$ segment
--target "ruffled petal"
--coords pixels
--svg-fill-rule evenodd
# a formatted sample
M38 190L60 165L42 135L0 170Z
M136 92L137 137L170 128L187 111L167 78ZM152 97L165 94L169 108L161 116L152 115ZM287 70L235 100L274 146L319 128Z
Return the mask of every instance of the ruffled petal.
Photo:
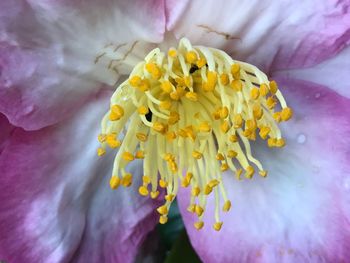
M280 69L304 67L314 65L336 54L350 41L350 16L349 11L350 3L346 1L319 1L313 0L301 1L274 1L270 0L240 1L227 1L223 0L217 1L187 1L166 1L167 19L167 29L172 30L177 38L185 36L190 39L192 43L216 47L223 49L237 59L248 61L262 68L266 71Z
M4 148L7 141L11 134L14 129L14 128L8 121L6 117L2 114L0 114L0 151L0 156L3 149Z
M350 98L350 86L349 82L350 76L349 72L350 66L350 47L347 47L339 53L334 57L319 64L313 67L303 69L299 69L285 70L273 72L272 77L286 77L295 79L299 79L313 82L318 84L327 86L344 96Z
M165 28L165 20L163 2L159 0L126 2L122 1L35 1L15 0L0 2L0 112L4 113L14 125L23 127L28 130L34 130L53 124L71 114L78 107L103 84L114 85L121 74L125 74L137 62L137 58L144 55L152 47L150 43L162 41Z
M188 203L188 193L182 192L178 197L181 212L193 246L204 262L266 262L270 263L291 262L347 262L350 257L350 154L350 101L327 88L302 81L280 80L280 84L287 100L295 112L294 118L283 125L282 133L287 140L287 146L282 149L269 149L262 141L252 145L256 156L270 173L266 179L257 176L250 180L237 181L231 173L224 174L224 181L232 207L228 213L221 213L221 218L224 223L220 232L214 231L212 227L214 220L214 200L210 199L205 212L203 230L197 231L193 226L195 219L185 210Z
M130 189L119 189L113 192L109 187L109 183L114 155L106 155L102 158L97 157L96 152L98 144L96 137L99 132L100 121L108 104L109 94L95 99L81 109L73 119L67 120L64 124L52 126L38 131L26 132L18 128L13 132L0 157L0 167L1 171L0 184L0 259L9 262L48 262L52 263L59 262L132 262L138 247L144 238L158 221L154 210L156 204L149 199L142 198L137 192L138 185L141 184L142 165L134 165L128 168L134 175L134 183Z

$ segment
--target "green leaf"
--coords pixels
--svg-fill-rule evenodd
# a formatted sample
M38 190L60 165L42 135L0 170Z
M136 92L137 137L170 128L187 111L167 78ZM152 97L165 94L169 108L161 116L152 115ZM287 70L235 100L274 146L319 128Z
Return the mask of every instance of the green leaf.
M200 259L199 258L190 243L189 239L185 230L183 230L176 241L175 242L165 261L165 263L180 263L178 262L185 263L201 263Z

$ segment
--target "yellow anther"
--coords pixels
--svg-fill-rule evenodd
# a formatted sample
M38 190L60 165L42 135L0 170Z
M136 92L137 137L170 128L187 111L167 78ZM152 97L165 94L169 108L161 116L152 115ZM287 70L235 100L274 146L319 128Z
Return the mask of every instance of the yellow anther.
M177 123L180 119L180 115L176 112L170 112L169 119L168 118L168 123L169 125L173 125Z
M119 187L120 183L120 178L116 176L112 176L109 183L110 183L110 188L113 189L117 189Z
M190 181L193 177L193 173L189 172L187 172L185 177L189 179Z
M236 129L241 127L243 123L243 119L241 115L242 114L236 114L234 117L233 122L234 120L234 128L236 128Z
M259 133L260 137L265 140L267 137L271 130L269 127L261 127Z
M98 136L98 140L101 144L102 143L106 141L106 135L104 134L99 134Z
M148 79L143 79L139 85L138 84L138 89L143 92L145 92L149 90L150 88L150 84Z
M200 58L197 62L196 64L198 68L201 68L206 65L207 62L205 58Z
M232 89L236 91L237 92L243 91L242 90L242 82L240 80L234 79L236 80L232 80L230 86L231 84Z
M168 129L167 125L159 122L154 122L152 127L153 129L154 130L162 134L163 134L167 132L167 127Z
M146 189L148 188L144 186L140 186L138 190L140 195L145 196L147 196L149 193L148 189Z
M181 183L181 186L184 187L188 187L190 184L190 180L187 179L189 178L184 177Z
M292 109L288 107L284 108L283 108L281 112L281 118L283 121L287 121L292 117L293 113Z
M275 112L273 115L273 119L274 117L275 121L279 123L281 120L281 113L280 112Z
M186 85L185 82L184 78L182 77L177 77L176 76L175 81L178 85L176 86L182 86L182 87Z
M269 138L267 141L269 147L275 147L276 145L277 139L275 138Z
M168 219L168 217L166 216L160 216L159 221L160 224L164 224L167 223Z
M225 158L223 154L219 153L217 153L216 158L218 160L225 160Z
M144 152L145 151L140 150L136 151L135 156L136 159L144 159L145 155Z
M285 145L285 140L282 138L278 139L277 138L275 145L277 147L284 147Z
M197 52L192 51L188 51L186 54L186 62L191 63L189 64L193 64L197 61L198 57L196 53Z
M220 114L220 118L224 119L228 117L229 111L227 107L225 105L222 109L221 107Z
M221 163L220 171L223 172L227 171L229 167L228 167L227 163L223 163L222 165Z
M138 87L141 83L142 80L139 76L136 75L132 76L129 80L129 84L133 87Z
M175 132L171 131L169 132L167 132L166 135L166 139L170 142L175 139L177 138L175 137L177 137Z
M138 109L138 113L141 115L147 115L145 114L149 113L149 109L148 108L144 106L140 106Z
M121 184L122 185L125 187L127 187L131 186L133 177L132 178L132 174L128 173L127 173L122 177Z
M147 185L151 183L151 178L149 176L145 175L142 177L142 179L143 183Z
M97 151L97 155L99 156L103 156L106 152L106 150L102 148L98 148Z
M202 84L204 85L202 86L204 91L210 92L214 91L217 81L217 73L213 71L208 71L207 76L207 82Z
M184 83L186 87L192 87L192 80L191 76L186 76L182 79L184 79Z
M240 72L240 65L236 63L236 64L231 65L231 74L234 75Z
M207 122L202 122L199 126L199 130L202 132L209 132L211 131L211 127L209 123Z
M237 135L233 134L234 135L230 135L229 140L232 142L237 142L238 140L238 139Z
M202 153L201 153L198 151L194 151L193 150L192 155L195 159L201 159L202 157Z
M263 114L263 109L260 107L261 106L257 104L253 106L253 114L255 119L260 120L262 118Z
M211 187L209 188L213 188L220 184L220 181L216 179L214 179L212 180L207 184Z
M220 75L220 80L221 84L225 86L229 84L229 78L228 74L224 73Z
M245 128L250 130L253 131L257 128L257 125L255 120L249 119L247 120L246 120L245 124Z
M143 142L147 141L148 136L146 134L139 132L141 133L136 133L136 135L137 139Z
M170 153L166 153L163 158L164 160L168 162L173 161L175 160L175 156L174 155Z
M170 57L175 58L177 55L177 51L174 49L169 49L168 53L168 57L169 55Z
M123 152L122 157L124 160L129 161L133 161L134 159L134 157L132 153L128 152L124 151L126 152Z
M164 80L161 84L161 88L164 92L169 93L171 93L174 89L174 88L170 81L165 80L165 82Z
M222 121L224 122L220 125L220 128L223 133L227 133L230 128L229 122L225 120L226 121Z
M198 96L197 93L193 92L187 92L185 96L186 98L192 101L196 102L198 100Z
M150 195L152 199L156 199L159 195L159 191L155 191L154 193L153 190L150 194Z
M169 184L165 181L161 179L159 181L159 186L162 188L166 188L168 185Z
M265 84L261 84L259 90L260 95L264 97L267 95L269 90L267 85Z
M158 66L154 63L147 63L145 66L146 70L151 74L152 78L159 80L158 79L162 76L161 71Z
M223 223L224 222L217 222L213 224L213 226L214 230L219 231L221 230Z
M199 195L200 193L200 188L197 186L196 186L192 188L191 191L192 196L196 196L195 197Z
M252 166L248 166L247 168L246 166L246 172L245 177L249 179L251 179L253 176L255 172L254 168Z
M177 162L172 162L174 161L170 162L169 161L170 170L174 173L176 173L178 171L178 167L176 163Z
M229 200L225 201L225 202L222 209L224 212L228 212L231 208L231 202L232 201Z
M180 95L177 91L174 91L170 93L170 98L176 101L180 100L181 96Z
M270 89L270 91L273 95L274 94L277 92L278 88L278 86L276 82L274 81L270 81L269 85Z
M276 103L277 103L275 98L272 96L271 96L267 98L266 103L269 109L273 109L275 107Z
M202 214L203 214L204 210L201 206L197 205L195 207L195 212L199 218Z
M175 195L173 194L169 194L165 196L165 200L170 201L168 202L172 202L174 199Z
M260 93L258 88L257 87L253 87L250 92L250 95L253 100L255 100L259 98Z
M234 150L229 150L227 154L228 157L231 158L235 158L237 156L237 152L233 151Z
M220 118L220 110L216 110L216 111L212 113L212 115L215 120L219 120Z
M124 109L119 105L115 105L117 104L113 105L112 105L110 113L109 118L111 121L115 121L121 119L124 115Z
M254 131L250 130L251 129L247 129L243 131L243 136L244 136L248 138L252 135Z
M259 171L259 173L262 177L266 177L267 175L267 171L263 170L261 171Z
M110 148L114 149L120 146L121 144L121 142L120 141L116 139L116 134L108 134L106 137L106 142Z
M194 204L192 204L187 207L187 211L193 213L195 212L195 209L196 205Z
M194 227L198 230L202 229L204 225L204 222L202 221L198 221L194 223Z
M162 215L166 215L168 213L168 209L166 205L164 205L157 208L158 213Z
M241 175L243 172L244 171L240 168L241 169L237 169L235 173L236 175L237 180L241 180Z
M211 186L208 184L207 184L204 189L204 193L205 195L209 195L212 191L213 190Z

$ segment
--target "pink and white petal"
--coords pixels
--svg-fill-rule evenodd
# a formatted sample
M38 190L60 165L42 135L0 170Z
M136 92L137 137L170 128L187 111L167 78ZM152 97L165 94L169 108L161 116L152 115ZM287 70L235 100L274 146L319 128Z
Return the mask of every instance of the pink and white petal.
M272 71L277 69L298 68L317 64L339 52L350 40L350 18L349 9L350 3L346 1L318 1L314 0L300 1L274 1L270 0L238 1L213 0L204 2L200 1L171 1L166 1L167 23L167 29L172 31L177 38L185 36L195 43L224 49L235 58L252 63L267 71Z
M266 179L255 177L251 180L237 181L231 173L224 174L224 183L233 207L228 213L221 213L221 218L224 223L220 232L214 231L212 227L214 220L214 200L211 196L204 217L205 226L200 232L192 226L196 219L186 211L189 193L184 191L178 197L181 212L193 246L203 261L207 263L214 262L253 262L284 263L301 262L347 262L350 257L350 157L350 100L345 98L326 88L309 82L283 79L280 83L287 100L295 112L294 118L283 126L283 134L287 140L287 146L283 149L269 150L264 143L258 142L252 146L256 156L270 173Z
M5 1L0 2L0 66L1 70L0 81L0 112L4 113L14 125L30 130L39 129L63 119L74 111L74 107L82 103L103 84L111 85L115 84L120 75L130 71L137 61L141 57L153 47L151 43L162 41L165 28L165 19L163 1L156 0L127 2L123 1L76 1L72 2L64 1L32 1L16 0L11 2ZM15 109L8 106L15 105ZM48 116L47 112L54 113ZM110 67L111 59L114 60Z
M349 76L350 62L350 47L345 48L339 53L334 57L323 62L313 67L302 69L296 69L276 71L272 73L272 77L286 77L296 79L300 79L313 82L318 84L327 86L331 88L340 94L346 97L350 98L350 85L349 81L350 75Z
M108 181L111 175L114 154L108 154L101 159L96 156L97 143L95 138L99 132L100 121L108 105L109 93L100 95L82 108L74 117L61 124L30 132L18 128L13 132L0 157L1 176L0 183L0 258L8 262L53 262L132 262L138 247L144 238L157 222L153 202L138 195L137 187L141 182L142 166L136 163L129 167L129 171L134 174L134 185L128 189L110 190Z

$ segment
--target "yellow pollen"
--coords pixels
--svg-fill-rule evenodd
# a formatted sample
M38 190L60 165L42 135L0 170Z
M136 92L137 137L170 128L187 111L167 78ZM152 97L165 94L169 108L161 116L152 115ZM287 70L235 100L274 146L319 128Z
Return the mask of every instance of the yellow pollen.
M117 189L119 187L120 183L120 178L116 176L112 176L110 180L110 185L111 189Z
M267 177L267 172L260 161L253 154L255 145L250 143L259 135L267 146L277 148L284 147L286 143L279 126L280 122L289 120L294 114L282 95L283 87L279 87L275 81L270 81L266 75L253 65L233 59L227 54L217 49L193 45L186 39L182 39L177 48L171 48L165 52L157 48L153 50L135 66L128 78L116 89L110 100L110 108L101 122L102 129L98 137L99 145L96 155L103 156L107 149L116 153L110 183L111 189L116 189L120 186L128 187L132 185L133 175L129 172L136 158L143 163L142 183L136 187L140 195L163 201L157 210L160 214L159 222L164 225L168 220L167 214L181 187L187 187L190 192L189 211L199 218L193 225L198 230L204 228L203 216L210 211L206 207L209 195L213 196L215 207L213 214L213 228L218 231L222 228L221 214L233 210L226 191L228 186L225 179L231 176L238 180L256 179L253 174L258 174L263 178Z
M186 53L186 61L191 64L195 63L197 60L197 55L194 51L190 51Z

